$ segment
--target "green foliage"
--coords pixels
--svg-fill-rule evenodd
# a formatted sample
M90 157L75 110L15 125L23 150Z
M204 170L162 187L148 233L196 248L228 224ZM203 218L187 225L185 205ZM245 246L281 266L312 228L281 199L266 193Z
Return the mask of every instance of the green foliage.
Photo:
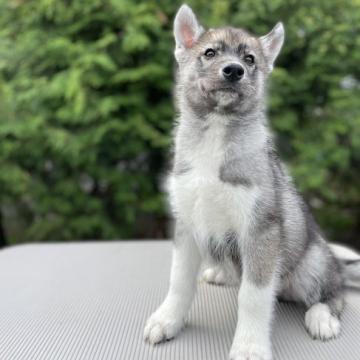
M160 183L171 141L170 136L174 113L171 97L173 76L173 56L172 19L180 3L168 0L139 2L127 0L13 0L0 3L0 199L10 241L89 239L163 235L163 229L152 231L140 227L149 217L152 223L160 223L166 213ZM318 0L276 0L208 1L201 0L189 2L206 27L230 24L246 28L259 35L267 33L279 19L286 23L286 43L272 76L270 106L270 115L283 157L288 162L300 188L316 211L318 220L335 240L350 241L359 229L360 190L358 185L360 156L359 72L360 52L359 22L360 24L359 0Z

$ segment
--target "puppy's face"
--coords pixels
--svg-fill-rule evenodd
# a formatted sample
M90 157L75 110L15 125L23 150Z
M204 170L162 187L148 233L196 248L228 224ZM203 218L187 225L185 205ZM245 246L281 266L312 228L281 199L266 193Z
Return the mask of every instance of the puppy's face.
M175 19L174 30L176 42L175 56L179 64L179 75L180 89L190 105L197 111L203 113L214 111L225 113L244 113L256 105L263 96L266 76L271 72L274 61L283 43L284 33L282 25L278 24L271 33L263 37L258 38L241 29L230 28L212 29L205 31L198 23L195 16L189 7L182 5Z

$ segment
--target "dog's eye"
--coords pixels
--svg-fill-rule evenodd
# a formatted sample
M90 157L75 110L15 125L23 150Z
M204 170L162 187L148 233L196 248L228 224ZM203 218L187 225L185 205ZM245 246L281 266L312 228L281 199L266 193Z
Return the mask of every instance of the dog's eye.
M252 65L254 64L255 60L254 56L252 55L246 55L244 59L247 64Z
M216 53L214 49L209 48L205 51L204 55L208 58L211 58L215 56Z

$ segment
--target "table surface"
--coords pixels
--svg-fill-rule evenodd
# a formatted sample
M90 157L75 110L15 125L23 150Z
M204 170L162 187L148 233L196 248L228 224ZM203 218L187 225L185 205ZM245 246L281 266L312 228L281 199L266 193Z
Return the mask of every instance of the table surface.
M153 347L143 342L143 329L146 319L161 302L167 292L171 255L171 243L167 241L103 242L52 244L36 244L16 246L0 251L0 360L56 360L90 360L94 359L159 360L227 360L236 322L236 287L220 287L199 283L198 291L190 313L187 327L176 339ZM339 339L324 343L310 339L305 330L303 322L304 311L301 307L288 303L277 304L273 335L274 360L340 360L360 360L360 290L350 288L347 292L347 306L342 318L342 332Z

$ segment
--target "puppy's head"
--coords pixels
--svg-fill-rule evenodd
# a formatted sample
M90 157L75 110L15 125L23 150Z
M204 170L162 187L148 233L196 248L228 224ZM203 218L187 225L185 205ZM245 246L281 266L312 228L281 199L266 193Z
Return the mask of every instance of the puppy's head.
M226 113L240 113L248 111L259 103L263 99L266 76L272 71L274 62L281 49L284 38L284 29L282 24L278 23L271 32L264 36L257 37L242 29L230 28L224 28L204 30L197 20L193 12L186 4L179 9L174 22L174 32L176 43L175 56L179 66L179 89L182 98L186 99L195 110L205 113L215 111Z

